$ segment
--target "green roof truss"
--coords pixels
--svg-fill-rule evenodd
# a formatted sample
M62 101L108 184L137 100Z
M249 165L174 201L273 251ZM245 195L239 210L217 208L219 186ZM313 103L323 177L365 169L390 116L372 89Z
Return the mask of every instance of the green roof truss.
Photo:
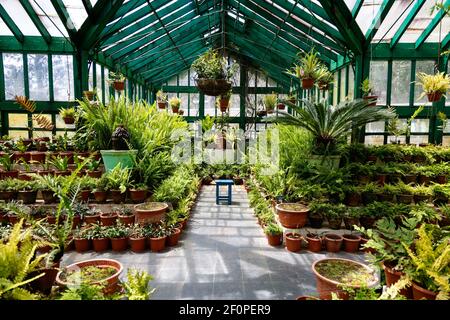
M369 28L366 33L365 37L366 39L366 43L370 43L375 36L379 28L379 27L384 20L385 18L392 6L395 2L395 0L384 0L381 5L379 9L377 14L373 20Z
M420 10L424 4L425 4L426 0L417 0L408 15L403 21L399 28L397 30L390 43L390 47L393 48L399 41Z
M446 13L444 9L440 9L422 33L417 40L415 44L415 48L418 49L426 40L435 28L440 22L444 17ZM445 7L446 7L450 6L450 0L446 0L444 6Z
M37 29L46 42L49 43L51 42L52 38L50 34L38 16L36 12L30 3L29 0L19 0L22 6L27 13L30 18Z
M3 20L14 36L19 42L24 42L24 35L7 12L0 3L0 15Z

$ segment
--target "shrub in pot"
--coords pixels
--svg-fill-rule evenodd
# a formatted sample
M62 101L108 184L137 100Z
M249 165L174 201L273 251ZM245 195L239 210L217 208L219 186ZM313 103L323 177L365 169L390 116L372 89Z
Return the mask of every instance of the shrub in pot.
M135 215L136 223L144 224L149 223L155 223L161 221L165 216L168 206L166 203L160 202L149 202L147 203L135 205Z
M324 212L324 213L327 219L329 228L337 230L338 229L340 229L345 211L346 209L345 205L341 204L335 205L330 204L329 206L328 204Z
M23 204L33 204L36 202L38 186L36 182L34 181L22 181L18 184L17 188L18 190L17 198L20 202L21 200Z
M108 181L105 175L104 175L97 181L97 185L96 186L92 191L93 194L96 202L101 203L107 202L106 201L108 197Z
M146 238L145 234L144 229L143 227L137 224L134 225L130 227L129 240L130 247L133 252L141 252L145 251L146 247Z
M21 183L19 180L10 178L6 178L8 179L0 180L0 200L2 200L6 202L17 199L17 194L18 184Z
M380 187L377 184L373 183L367 183L362 189L362 201L364 205L367 205L376 201L377 201L378 197L377 195L380 191Z
M103 252L108 250L110 245L110 241L108 237L108 231L107 227L102 225L99 223L95 223L90 227L89 232L89 237L92 241L92 245L95 252Z
M346 229L349 230L353 230L353 226L355 225L359 225L359 219L361 215L363 208L359 207L349 207L351 208L347 208L347 209L343 216L344 224Z
M269 223L264 229L264 234L265 232L268 242L268 244L272 246L278 246L282 244L283 238L283 230L278 224L274 223Z
M413 191L414 197L414 201L415 203L428 202L431 200L433 194L432 189L431 187L423 185L415 186L415 187Z
M414 188L410 185L400 182L397 186L398 191L396 196L397 200L398 203L409 204L413 202L414 198L413 191L414 193Z
M360 205L362 201L362 197L360 192L360 188L354 186L350 186L346 188L346 196L345 201L346 205L350 206L351 207L356 207Z
M108 227L108 235L111 241L111 246L113 251L119 252L124 251L127 249L128 246L129 228L119 222L116 225Z
M14 170L14 164L15 162L13 160L12 155L8 155L6 154L0 157L0 167L1 165L3 171L0 171L0 175L2 179L13 178L18 178L19 172L18 170Z
M427 95L429 102L438 102L446 93L450 88L450 76L443 72L439 72L435 74L427 74L420 71L417 75L418 79L417 83L422 86L423 91L419 97L420 99Z
M303 239L301 235L297 233L287 233L285 237L285 242L287 250L288 250L292 252L297 252L301 250L302 245L302 241Z
M152 224L145 226L145 231L148 238L150 244L150 248L152 252L159 252L164 250L166 241L167 233L163 225L159 223L160 224Z
M100 218L101 212L99 209L93 208L91 208L85 212L84 215L84 221L87 225L92 224L96 224L94 223L100 222Z
M125 202L127 186L129 182L131 174L131 170L128 168L122 168L119 164L110 171L106 173L107 185L108 188L112 197L113 202L117 204Z
M169 105L171 106L173 114L178 114L181 103L181 99L177 97L173 97L169 99Z
M119 222L126 226L133 225L135 221L135 216L133 211L130 207L124 206L120 206L122 207L114 207L112 210L117 213L118 217Z
M59 109L59 113L62 119L64 120L65 124L74 124L76 111L74 107L71 107L67 108L61 108Z

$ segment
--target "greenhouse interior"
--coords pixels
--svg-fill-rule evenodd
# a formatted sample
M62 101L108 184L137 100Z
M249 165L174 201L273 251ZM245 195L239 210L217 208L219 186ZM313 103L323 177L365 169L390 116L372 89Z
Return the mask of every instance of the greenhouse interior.
M450 0L0 0L0 300L294 300L450 300L450 99L446 95L449 89L450 21ZM266 315L263 304L251 311Z

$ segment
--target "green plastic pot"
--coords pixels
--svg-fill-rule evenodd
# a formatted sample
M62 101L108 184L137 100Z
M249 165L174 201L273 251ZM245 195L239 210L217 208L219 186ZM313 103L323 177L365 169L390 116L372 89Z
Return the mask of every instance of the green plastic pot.
M134 160L137 154L137 150L100 150L106 171L110 171L115 168L119 163L122 168L130 168L134 167Z

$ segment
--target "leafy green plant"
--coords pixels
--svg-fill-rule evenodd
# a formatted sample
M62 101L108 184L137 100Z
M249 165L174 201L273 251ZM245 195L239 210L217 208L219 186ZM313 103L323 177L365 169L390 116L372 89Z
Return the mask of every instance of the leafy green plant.
M205 78L206 79L224 79L228 80L232 78L237 70L239 66L236 62L227 67L227 62L225 58L219 56L219 51L214 49L210 49L201 55L193 62L191 66L195 71L199 79Z
M437 92L442 94L445 96L446 92L450 89L450 75L446 74L443 72L439 72L433 75L428 74L421 72L417 74L418 81L416 82L421 86L423 91L419 98L420 99L427 95L427 94L431 94Z
M283 232L283 230L278 224L274 223L270 223L264 228L264 232L269 235L281 235Z
M109 74L109 81L110 83L115 82L124 82L126 78L121 72L114 72L110 71Z
M76 113L76 109L74 107L71 107L67 108L61 108L59 109L59 113L62 119L63 118L74 118Z
M107 229L106 232L109 238L125 238L129 236L129 228L120 223L118 223L114 226L112 226Z
M58 157L53 156L51 159L48 159L48 163L53 166L59 171L67 171L69 167L69 158L67 157L62 157L58 156Z
M8 155L6 154L1 157L0 158L0 164L2 167L4 171L12 171L14 167L14 163L12 160L12 155Z
M125 295L127 296L129 300L149 300L152 295L156 289L154 288L149 291L149 282L154 278L145 271L141 271L130 269L128 269L127 274L127 281L123 283L123 287L125 291Z
M312 134L314 143L313 153L318 154L333 154L337 152L337 144L345 139L354 127L360 127L370 122L386 120L394 116L391 111L377 107L370 107L364 100L345 101L334 107L325 105L325 102L319 103L315 103L305 100L302 108L290 104L291 108L295 111L295 115L280 111L283 116L273 119L265 119L268 121L272 121L304 128Z
M373 86L369 79L370 78L365 78L361 84L361 89L363 93L363 96L367 96L371 94L373 90Z
M107 181L107 188L110 190L118 190L122 193L126 192L127 188L131 175L131 170L128 168L122 168L119 164L110 171L105 174Z
M267 111L273 111L276 105L277 101L277 97L275 93L271 93L273 94L269 94L265 95L264 100L264 104L266 108Z

